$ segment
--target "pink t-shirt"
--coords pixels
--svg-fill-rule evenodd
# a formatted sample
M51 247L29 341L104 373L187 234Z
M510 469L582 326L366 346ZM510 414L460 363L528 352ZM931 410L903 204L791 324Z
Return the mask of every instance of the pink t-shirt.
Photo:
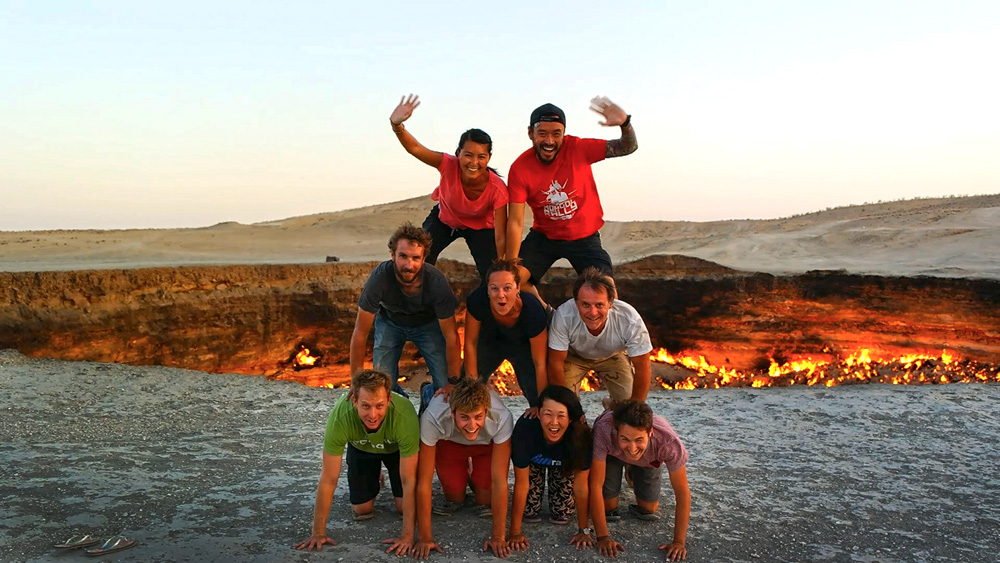
M590 165L606 158L607 140L585 139L567 135L554 161L548 164L540 163L532 147L521 154L511 166L509 174L509 196L512 203L525 203L531 208L533 217L533 229L554 240L576 240L593 235L603 226L603 211Z
M496 173L489 172L489 182L483 193L475 200L468 199L462 186L458 158L444 152L439 170L441 177L439 186L433 191L431 198L440 203L439 219L445 224L454 229L464 228L475 229L494 229L494 212L508 203L507 186Z
M653 426L647 448L640 459L634 462L626 460L625 456L617 441L617 433L614 427L612 411L606 410L596 420L593 427L593 459L604 461L608 455L616 457L626 463L642 467L655 467L666 466L668 471L674 471L686 465L688 458L688 453L676 432L664 418L657 415L653 415Z

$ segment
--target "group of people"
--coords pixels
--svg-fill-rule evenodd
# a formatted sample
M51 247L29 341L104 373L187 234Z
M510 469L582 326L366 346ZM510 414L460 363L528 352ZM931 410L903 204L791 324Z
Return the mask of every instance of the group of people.
M437 202L421 228L405 223L389 239L390 259L376 266L363 286L350 345L351 390L334 405L328 419L311 537L295 547L310 550L337 543L326 534L326 522L346 451L349 494L355 521L374 517L374 501L383 483L381 466L385 466L402 524L400 536L386 540L387 552L424 558L441 549L432 534L432 514L444 518L464 509L492 519L492 534L482 547L501 557L530 546L521 525L540 521L546 486L550 523L568 525L575 514L578 530L568 542L578 548L594 546L603 554L615 558L623 549L611 536L608 524L625 516L657 521L662 468L666 467L675 497L674 535L662 548L668 560L683 560L690 503L685 467L688 453L674 429L645 403L651 380L649 334L636 309L618 299L610 257L599 241L603 216L590 164L633 152L638 148L630 116L605 97L594 98L590 108L604 116L603 125L621 127L621 138L610 141L565 136L565 113L549 103L531 113L528 133L533 145L511 165L508 186L489 165L493 144L488 134L476 128L462 134L455 156L424 148L403 125L420 101L413 95L404 98L390 116L391 128L406 151L440 171L441 179L432 196ZM433 265L442 250L459 237L465 239L483 283L467 297L464 348L460 344L456 314L458 302L445 275ZM399 384L398 364L406 341L414 344L425 361L432 380L421 389L419 414ZM567 258L578 274L571 299L556 308L544 302L535 287L559 258ZM529 407L516 419L486 382L505 359L510 362ZM578 396L582 381L591 371L609 392L605 411L589 426ZM636 502L623 512L618 505L623 475L634 488ZM522 244L525 203L532 207L533 226ZM374 328L373 369L365 369L366 345ZM435 502L432 493L435 472L444 496ZM508 478L511 461L514 467L513 499L509 499Z

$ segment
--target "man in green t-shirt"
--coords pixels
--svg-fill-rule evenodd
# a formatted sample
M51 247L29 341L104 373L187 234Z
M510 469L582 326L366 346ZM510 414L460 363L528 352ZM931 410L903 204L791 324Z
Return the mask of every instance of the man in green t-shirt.
M339 399L328 417L323 448L323 465L316 496L313 528L311 537L297 545L297 549L320 550L324 544L336 545L335 541L326 536L326 521L340 474L343 454L347 451L349 494L355 520L366 520L374 516L374 502L380 488L381 464L388 470L397 510L403 515L403 528L400 537L384 540L389 546L386 553L409 554L414 543L416 470L420 443L418 418L410 400L391 392L392 380L388 374L374 370L363 370L352 376L351 392Z

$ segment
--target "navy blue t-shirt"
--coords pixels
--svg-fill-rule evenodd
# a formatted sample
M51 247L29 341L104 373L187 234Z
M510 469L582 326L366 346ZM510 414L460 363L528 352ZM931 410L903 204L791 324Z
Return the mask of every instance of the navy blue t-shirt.
M532 464L538 466L560 468L569 457L570 443L565 438L556 444L549 444L544 438L539 418L527 419L522 415L515 425L511 441L512 446L511 457L514 467L519 468L525 468ZM588 450L583 457L583 464L580 470L586 470L590 468L592 454L590 450L592 445L588 443Z
M371 313L376 313L399 326L412 327L421 326L439 319L446 319L454 315L458 304L456 297L443 273L430 264L424 264L421 269L422 281L420 292L413 296L405 294L396 279L393 262L389 259L375 267L363 287L358 303L359 308Z
M480 342L496 342L525 343L547 328L548 318L544 308L538 298L528 292L521 292L522 309L518 318L512 327L507 327L497 322L490 309L488 291L485 286L480 286L467 297L467 312L480 322Z

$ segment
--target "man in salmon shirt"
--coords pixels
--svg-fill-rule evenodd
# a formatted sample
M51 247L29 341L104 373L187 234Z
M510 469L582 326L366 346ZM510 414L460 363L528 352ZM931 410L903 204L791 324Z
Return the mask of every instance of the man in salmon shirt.
M554 104L545 104L532 111L527 134L533 146L520 155L511 166L508 181L509 200L506 244L507 258L520 257L528 275L523 276L522 289L538 294L534 288L554 262L561 258L567 259L578 273L591 266L612 274L612 263L609 255L602 247L599 230L603 225L603 211L590 165L604 159L632 154L638 147L630 115L605 97L594 97L589 108L605 117L600 125L621 127L621 138L614 140L586 139L565 135L565 113ZM530 206L533 216L533 226L522 244L525 203Z

